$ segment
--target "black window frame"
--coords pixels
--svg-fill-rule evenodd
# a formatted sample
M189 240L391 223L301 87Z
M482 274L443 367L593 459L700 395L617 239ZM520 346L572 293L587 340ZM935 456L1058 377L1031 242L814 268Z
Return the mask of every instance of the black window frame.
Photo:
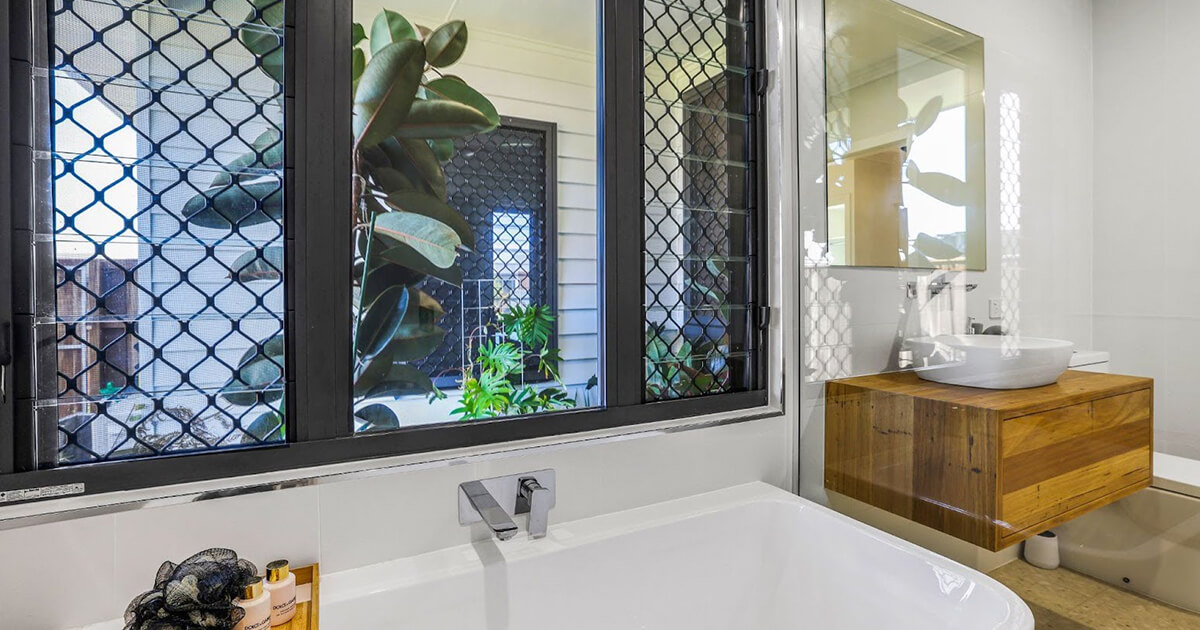
M544 137L545 161L543 176L543 213L538 222L542 234L530 236L541 240L540 252L536 247L530 254L530 271L541 273L544 295L536 303L549 307L553 313L558 313L558 272L557 268L558 236L558 125L554 122L512 116L500 115L500 127L538 133ZM460 388L461 373L442 376L432 375L433 384L444 391ZM534 364L527 368L522 377L526 383L540 383L549 380ZM447 337L454 335L455 339L450 345L458 348L461 358L467 336L453 331L447 331ZM556 322L546 347L558 347L558 327ZM510 214L525 214L518 211L509 211ZM494 241L487 251L494 251ZM464 362L460 359L457 363L460 367ZM446 179L451 179L448 171ZM494 209L493 214L501 210Z
M739 410L758 410L757 415L768 415L768 354L765 256L758 256L752 310L758 337L757 381L753 390L644 403L643 354L646 317L642 283L628 280L643 277L644 209L643 137L643 5L625 0L598 0L598 161L602 406L555 413L413 427L387 432L354 435L351 408L351 227L349 214L320 211L351 199L351 48L352 0L289 1L286 20L287 49L285 193L288 205L286 225L287 444L38 469L32 410L32 303L25 283L13 280L32 277L30 195L34 185L31 77L35 54L32 16L50 0L12 0L0 4L0 48L9 58L0 67L0 95L9 100L0 133L0 192L0 231L0 358L10 328L16 362L3 371L7 395L0 402L0 493L80 483L88 495L543 438ZM747 0L753 7L755 68L763 67L764 0ZM767 252L765 204L758 204L754 223L761 252ZM757 112L765 111L765 71L753 74ZM755 159L764 163L766 126L759 115ZM766 195L765 168L758 168L758 196ZM9 496L0 507L33 500Z

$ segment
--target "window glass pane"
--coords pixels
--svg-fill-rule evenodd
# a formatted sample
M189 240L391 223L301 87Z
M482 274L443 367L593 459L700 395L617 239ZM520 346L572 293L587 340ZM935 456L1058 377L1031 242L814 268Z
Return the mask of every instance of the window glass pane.
M63 465L272 443L283 441L283 128L283 0L151 0L147 1L51 0L48 9L47 66L35 70L39 103L37 167L48 187L38 195L36 269L54 270L35 279L38 388L35 405L40 434L39 457L43 465Z
M355 97L355 197L349 209L356 221L354 271L355 429L366 431L544 412L599 405L599 344L595 5L587 2L356 0Z
M646 307L645 396L648 401L722 393L753 388L759 346L752 305L757 267L755 244L756 192L753 3L737 0L647 0L644 5L645 249Z

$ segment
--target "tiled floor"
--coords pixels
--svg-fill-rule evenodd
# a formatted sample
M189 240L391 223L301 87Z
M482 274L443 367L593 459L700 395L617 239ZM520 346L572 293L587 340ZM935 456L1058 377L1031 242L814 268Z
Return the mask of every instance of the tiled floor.
M992 572L991 576L1007 586L1023 598L1033 611L1037 630L1177 630L1200 629L1200 615L1187 612L1062 568L1051 571L1039 569L1018 559Z

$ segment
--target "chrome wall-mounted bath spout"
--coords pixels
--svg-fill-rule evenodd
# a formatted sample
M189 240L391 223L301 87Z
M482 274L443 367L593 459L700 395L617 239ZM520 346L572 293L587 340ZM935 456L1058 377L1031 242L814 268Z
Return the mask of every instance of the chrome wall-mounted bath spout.
M527 473L466 482L459 485L459 522L463 526L483 521L500 541L509 540L517 534L518 526L513 520L517 515L529 514L528 527L531 538L541 538L547 535L549 510L556 504L556 476L554 470L548 469Z
M955 285L943 277L929 283L928 288L930 299L940 294L946 289ZM907 291L907 297L914 300L918 295L918 283L915 281L910 281L906 283ZM979 285L971 282L963 285L967 292L975 290Z

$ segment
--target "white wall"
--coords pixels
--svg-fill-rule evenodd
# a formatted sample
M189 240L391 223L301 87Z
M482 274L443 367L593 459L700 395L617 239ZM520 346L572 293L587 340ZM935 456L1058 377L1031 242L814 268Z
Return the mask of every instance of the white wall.
M905 282L929 280L930 272L871 269L830 268L821 261L819 244L808 249L802 283L802 395L800 488L803 495L823 501L824 382L830 379L897 369L899 342L905 336L963 331L969 315L988 325L1001 324L1022 335L1066 338L1085 348L1092 346L1091 225L1092 204L1091 3L1087 0L1042 1L1038 0L907 0L902 3L985 38L988 243L988 271L957 274L956 282L980 284L974 293L956 289L922 305L906 300ZM799 0L801 32L799 53L800 214L806 232L824 224L823 68L822 3L818 0ZM987 300L1002 299L1004 320L987 318Z
M1200 408L1200 390L1195 383L1200 374L1200 281L1196 277L1200 264L1200 216L1196 199L1195 148L1200 145L1200 5L1191 0L1096 0L1094 10L1095 84L1095 224L1094 277L1095 347L1111 352L1112 371L1155 377L1155 449L1178 455L1200 459L1200 431L1196 422Z

